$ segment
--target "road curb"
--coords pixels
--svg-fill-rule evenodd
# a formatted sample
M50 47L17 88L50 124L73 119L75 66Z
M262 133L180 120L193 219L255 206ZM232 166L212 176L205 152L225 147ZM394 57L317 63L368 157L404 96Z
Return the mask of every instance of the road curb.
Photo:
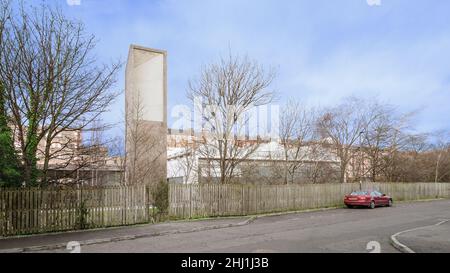
M441 225L450 221L450 220L445 220L433 225L429 225L421 227L410 229L399 232L395 234L390 237L390 242L392 246L398 250L403 253L416 253L416 252L404 244L400 242L396 237L402 234L418 230Z

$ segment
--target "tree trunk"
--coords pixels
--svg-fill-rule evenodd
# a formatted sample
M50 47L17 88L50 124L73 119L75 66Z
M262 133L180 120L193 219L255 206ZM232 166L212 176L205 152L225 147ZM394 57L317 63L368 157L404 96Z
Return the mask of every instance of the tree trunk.
M343 183L347 183L347 175L346 171L347 167L347 164L342 161L341 160L340 178L340 182Z
M435 183L437 183L439 179L439 167L442 154L442 152L440 152L438 156L437 162L436 163L435 178Z

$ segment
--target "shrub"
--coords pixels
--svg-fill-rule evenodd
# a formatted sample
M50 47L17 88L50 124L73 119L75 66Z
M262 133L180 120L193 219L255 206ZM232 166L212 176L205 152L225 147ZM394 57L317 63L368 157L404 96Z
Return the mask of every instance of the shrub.
M157 209L153 211L157 213L158 220L161 220L162 217L167 215L169 206L169 187L168 183L164 181L159 181L161 182L157 183L152 192L153 202L154 200L154 205Z

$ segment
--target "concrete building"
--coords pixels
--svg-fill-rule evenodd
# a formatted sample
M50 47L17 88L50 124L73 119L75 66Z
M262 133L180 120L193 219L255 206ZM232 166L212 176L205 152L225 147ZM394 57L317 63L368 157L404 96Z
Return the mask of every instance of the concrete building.
M50 158L48 164L48 178L52 181L56 181L61 184L74 183L94 186L109 185L113 185L121 183L123 175L123 159L120 157L113 157L109 155L107 147L99 145L88 144L83 138L83 131L76 129L67 129L62 131L52 139L49 152ZM43 137L38 144L37 153L37 168L41 170L44 169L45 148L47 143L47 138ZM21 156L19 138L18 133L15 127L11 124L14 140L15 148L19 156Z
M288 159L286 159L284 147L278 142L274 142L261 143L251 156L240 162L235 171L235 182L256 184L260 183L269 184L281 184L285 183L285 172L286 167L297 166L291 177L289 177L290 183L312 183L337 182L339 170L339 161L333 153L329 146L323 144L311 143L301 148L299 153L293 149L287 151ZM217 161L214 157L205 157L203 153L199 152L202 148L201 142L199 145L191 145L172 147L168 147L168 178L170 182L190 184L195 183L199 183L218 182L220 173Z

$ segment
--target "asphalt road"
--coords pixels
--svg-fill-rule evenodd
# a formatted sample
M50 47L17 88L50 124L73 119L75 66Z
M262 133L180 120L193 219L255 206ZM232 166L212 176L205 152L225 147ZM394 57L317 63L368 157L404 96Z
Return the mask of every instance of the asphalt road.
M229 253L242 252L249 253L330 252L359 252L364 253L369 252L366 245L373 240L380 243L382 253L398 252L390 244L389 239L391 235L401 231L423 226L432 225L443 219L450 219L450 200L396 204L393 208L361 209L341 209L301 213L278 216L265 217L245 226L162 236L94 245L84 246L80 250L84 253L99 252L130 252L134 253L145 252L168 253L179 252L183 253L200 252ZM67 252L67 250L58 250L52 252Z

